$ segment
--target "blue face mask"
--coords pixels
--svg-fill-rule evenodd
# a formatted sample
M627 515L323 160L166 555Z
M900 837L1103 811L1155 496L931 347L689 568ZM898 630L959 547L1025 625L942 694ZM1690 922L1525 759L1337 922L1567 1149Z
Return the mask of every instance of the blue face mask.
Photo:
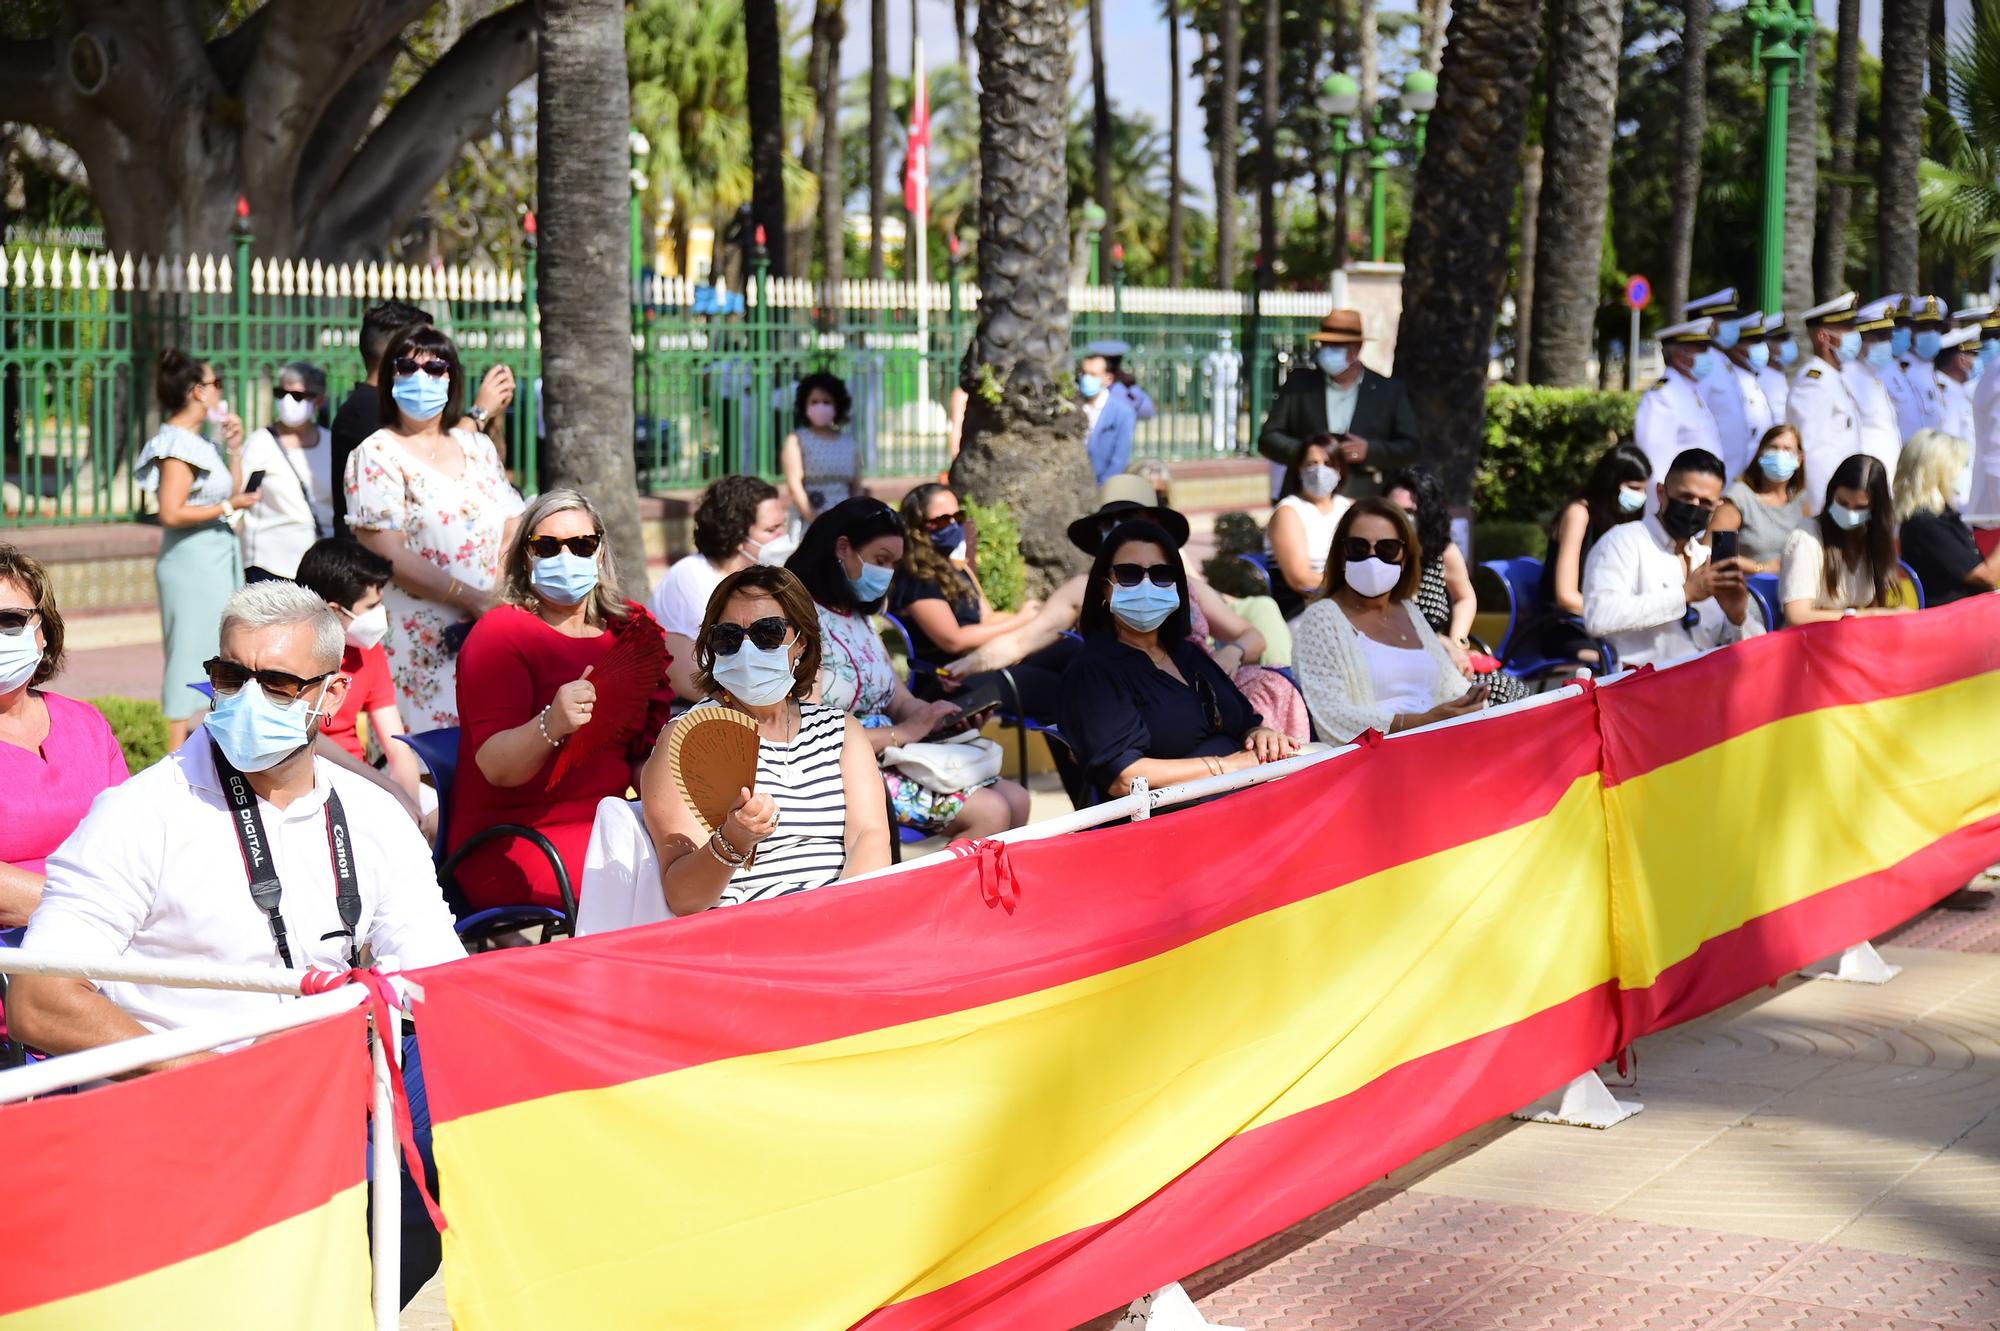
M1104 388L1104 381L1097 375L1085 373L1079 376L1077 384L1079 394L1086 400L1095 398Z
M1621 487L1618 493L1618 504L1621 512L1629 514L1639 512L1646 505L1646 496L1643 490L1634 490L1628 487Z
M1704 349L1695 355L1688 371L1689 377L1698 382L1704 380L1713 372L1716 353L1710 349Z
M304 695L288 707L272 702L253 679L235 693L217 698L203 723L229 763L242 773L261 772L277 765L308 743L318 722L326 686L322 684L317 701Z
M1770 347L1764 343L1756 343L1747 348L1746 355L1751 367L1755 370L1761 371L1768 366L1770 359Z
M1866 364L1879 371L1891 365L1895 359L1891 342L1875 341L1867 344L1864 349L1864 359Z
M1714 346L1727 351L1737 345L1740 337L1740 325L1734 321L1719 322L1714 338Z
M413 421L425 421L438 416L445 408L450 392L449 376L435 376L419 371L410 375L396 377L392 386L392 394L398 406L406 417Z
M783 645L766 651L745 640L733 655L715 657L712 674L718 684L740 702L754 706L766 706L779 702L793 691L796 683L788 646Z
M865 605L873 603L885 595L893 578L894 571L892 567L870 564L864 561L861 565L859 576L846 578L857 603Z
M1869 520L1871 513L1867 510L1852 510L1836 502L1829 505L1826 511L1831 521L1842 530L1853 530L1864 526Z
M1933 362L1941 349L1942 334L1933 330L1926 330L1915 334L1912 340L1912 349L1917 358Z
M1862 338L1858 331L1849 330L1843 334L1838 345L1838 357L1843 364L1853 362L1860 357L1862 349Z
M930 540L939 551L948 555L963 542L965 534L963 524L959 522L953 522L944 528L930 533Z
M1789 368L1796 364L1799 357L1799 351L1797 345L1793 340L1788 339L1778 344L1777 352L1779 362L1782 367Z
M1787 451L1772 450L1760 454L1757 459L1758 466L1769 479L1778 482L1788 482L1799 468L1800 460L1795 454Z
M2000 359L2000 340L1984 340L1980 345L1976 360L1976 365L1980 370L1984 370L1996 359Z
M530 578L530 586L542 600L564 606L573 606L584 600L597 586L599 579L597 560L573 554L565 550L551 557L533 560Z
M1906 354L1911 350L1912 342L1912 331L1906 327L1898 327L1892 330L1888 345L1891 357L1900 357Z
M1346 372L1351 364L1351 354L1348 348L1341 346L1322 347L1315 353L1315 360L1320 369L1329 376L1337 376Z
M1164 622L1180 605L1177 588L1156 586L1149 579L1134 587L1112 586L1109 603L1113 615L1129 628L1141 632L1151 631Z

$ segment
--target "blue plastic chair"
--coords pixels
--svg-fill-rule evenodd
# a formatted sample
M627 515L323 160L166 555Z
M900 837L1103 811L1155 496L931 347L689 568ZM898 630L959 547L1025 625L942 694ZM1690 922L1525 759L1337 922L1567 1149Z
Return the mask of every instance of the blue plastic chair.
M1543 561L1530 555L1508 559L1483 561L1480 566L1498 579L1507 596L1508 620L1497 654L1506 673L1520 679L1538 679L1558 671L1575 669L1580 663L1572 659L1545 657L1531 651L1522 631L1541 607L1540 589ZM1611 674L1617 669L1615 652L1608 643L1598 639L1595 644L1600 654L1600 664L1594 669L1601 674ZM1580 628L1582 623L1573 617L1566 617Z
M1763 613L1766 628L1773 631L1784 626L1783 606L1779 596L1777 575L1768 573L1750 574L1745 580L1750 594Z
M1928 599L1922 582L1913 567L1906 561L1899 559L1898 566L1908 581L1913 590L1916 597L1918 611L1926 608Z
M1271 556L1261 552L1240 552L1232 557L1247 566L1261 582L1264 595L1274 595L1275 564Z
M540 927L543 941L575 933L576 903L573 887L558 851L541 832L519 824L499 824L479 830L456 850L446 855L451 788L458 760L460 730L449 728L396 736L413 750L431 775L439 800L434 856L438 881L455 916L458 935L470 950L476 950L499 935ZM509 837L523 839L537 848L550 863L562 903L561 910L526 902L473 911L456 885L454 870L475 847Z

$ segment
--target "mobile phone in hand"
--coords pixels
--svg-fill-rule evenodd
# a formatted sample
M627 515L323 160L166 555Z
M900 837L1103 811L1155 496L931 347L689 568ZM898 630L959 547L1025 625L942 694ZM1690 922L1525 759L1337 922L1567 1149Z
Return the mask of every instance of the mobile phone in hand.
M246 481L244 486L245 492L255 492L260 490L267 473L266 469L260 469L253 472Z
M1719 530L1708 533L1712 559L1716 561L1729 560L1738 558L1740 532L1736 530Z
M967 712L963 712L943 718L926 738L931 741L982 729L997 711L998 703L991 703Z

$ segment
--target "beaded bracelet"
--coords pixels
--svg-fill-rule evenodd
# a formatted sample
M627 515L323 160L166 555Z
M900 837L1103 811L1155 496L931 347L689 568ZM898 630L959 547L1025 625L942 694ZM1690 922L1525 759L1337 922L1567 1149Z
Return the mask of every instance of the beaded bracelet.
M552 748L559 748L563 742L561 738L552 737L547 729L546 722L549 711L552 704L545 706L538 715L537 722L538 729L545 742Z
M706 844L709 852L717 861L732 869L739 868L747 863L748 854L736 850L718 828L714 831Z

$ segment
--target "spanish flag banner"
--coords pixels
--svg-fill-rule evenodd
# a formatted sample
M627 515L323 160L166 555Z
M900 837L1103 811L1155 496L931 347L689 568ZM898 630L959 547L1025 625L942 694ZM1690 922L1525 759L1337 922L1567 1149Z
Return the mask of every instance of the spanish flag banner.
M355 1331L370 1326L364 1155L369 1084L365 1013L358 1008L205 1061L115 1085L0 1107L7 1179L0 1223L5 1278L0 1280L0 1331L74 1331L78 1328L144 1328L148 1331L265 1331L277 1325L304 1331Z
M1064 1328L1255 1242L1478 1123L1516 1108L1611 1055L1634 1035L1725 1000L1928 904L2000 851L2000 770L1966 757L2000 740L1996 662L1962 644L2000 629L1998 602L1966 611L1782 635L1527 711L1362 747L1281 781L1147 821L976 852L946 865L597 938L484 956L425 973L421 1022L444 1201L448 1298L458 1327ZM1861 659L1813 677L1808 660L1838 651ZM1875 659L1882 653L1941 656L1924 668Z

